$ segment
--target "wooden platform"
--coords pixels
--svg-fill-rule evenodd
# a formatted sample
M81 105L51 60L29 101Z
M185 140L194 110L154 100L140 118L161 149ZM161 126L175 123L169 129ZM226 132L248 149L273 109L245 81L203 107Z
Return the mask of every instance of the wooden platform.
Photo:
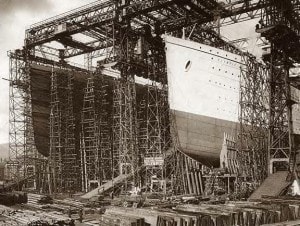
M257 190L255 190L253 194L249 197L249 201L254 201L259 200L263 197L262 196L268 195L269 196L279 196L286 187L290 185L290 181L289 183L286 179L288 175L288 171L279 171L275 173L266 178L265 180L260 186Z
M205 226L258 226L266 224L276 224L280 222L295 221L300 219L299 209L300 205L300 200L294 200L294 204L288 204L288 200L283 199L281 203L279 198L273 204L271 199L265 198L265 201L261 202L230 202L226 204L213 205L211 204L205 204L193 205L189 204L176 206L172 209L160 208L134 208L112 207L107 209L106 213L102 216L103 222L109 222L109 219L113 219L116 225L121 225L124 220L128 221L128 217L133 223L127 225L152 226L163 226L167 225L176 226L187 225L192 226L196 226L200 225ZM141 224L137 224L137 219L140 219Z

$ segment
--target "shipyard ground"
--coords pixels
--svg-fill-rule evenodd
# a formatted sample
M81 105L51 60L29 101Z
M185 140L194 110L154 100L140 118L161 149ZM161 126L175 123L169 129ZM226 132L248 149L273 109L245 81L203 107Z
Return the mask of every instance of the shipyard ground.
M107 196L88 201L83 201L76 197L60 197L54 198L46 203L43 195L28 193L28 201L26 204L16 205L10 207L4 206L0 206L1 216L0 221L0 225L65 225L88 226L88 225L115 226L119 225L126 226L192 226L205 225L209 226L242 225L246 226L267 225L300 225L300 215L299 211L300 203L300 198L288 196L263 196L260 200L252 201L229 201L224 197L179 196L170 198L166 198L158 194L145 197L145 195L121 197L113 198Z

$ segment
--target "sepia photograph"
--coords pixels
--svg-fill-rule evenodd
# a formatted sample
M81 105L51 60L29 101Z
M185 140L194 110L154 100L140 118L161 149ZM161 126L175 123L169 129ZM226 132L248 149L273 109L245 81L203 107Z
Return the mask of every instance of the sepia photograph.
M296 226L300 223L300 0L0 0L0 226Z

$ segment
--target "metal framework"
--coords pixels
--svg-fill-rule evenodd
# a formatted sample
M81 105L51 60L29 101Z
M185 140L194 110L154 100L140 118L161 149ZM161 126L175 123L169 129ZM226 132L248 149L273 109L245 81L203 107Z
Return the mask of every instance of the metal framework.
M148 62L148 70L144 73L148 73L147 77L148 77L147 91L145 95L144 117L143 118L144 122L143 127L144 135L143 139L144 149L142 154L143 158L143 164L145 168L144 174L146 190L152 192L166 192L170 176L167 175L167 169L165 160L167 151L170 146L170 142L169 109L168 102L166 62L160 40L158 38L157 42L157 46L150 44L149 49L151 49L152 55L143 56L143 59Z
M258 31L271 43L269 55L265 57L265 61L270 64L270 109L269 132L269 158L270 162L269 171L272 173L277 166L273 164L275 162L280 165L285 165L292 172L294 171L296 162L295 163L296 152L294 139L296 135L293 134L292 121L292 106L294 103L291 99L291 80L289 75L289 71L293 64L299 62L299 48L300 50L299 36L300 32L299 27L299 9L300 5L299 1L290 0L286 1L268 0L263 1L268 5L263 12L262 17L261 29Z
M35 158L37 153L35 148L32 121L31 96L31 83L29 62L26 61L26 56L20 56L16 53L9 52L10 62L10 72L9 77L10 85L9 98L10 96L9 109L10 114L9 117L9 149L10 157L8 166L7 179L18 181L27 177L27 182L26 187L33 187L36 185L32 177L35 173L35 164L31 160Z
M26 128L24 110L25 112L25 100L24 96L26 93L26 87L23 81L26 81L25 66L25 62L16 55L12 53L10 53L10 91L10 97L9 108L10 106L9 114L9 144L10 160L8 174L8 178L20 180L18 179L23 176L21 172L23 166L23 161L25 154L25 147L26 141L25 132Z
M79 170L79 166L77 158L76 148L75 133L75 124L74 105L74 76L73 71L69 71L67 75L67 82L66 93L67 97L66 106L66 117L65 115L66 120L65 145L65 149L62 157L63 161L63 165L62 166L63 170L62 174L64 179L64 190L69 191L77 191L80 186L78 179Z
M139 155L137 147L137 118L135 106L135 100L136 96L135 91L135 85L134 80L125 80L121 78L115 82L114 95L114 111L113 115L114 119L113 124L114 122L113 134L114 132L113 141L113 153L114 167L115 173L113 177L120 175L127 175L132 174L136 180L138 165L138 161ZM136 186L137 181L133 181L133 184L128 184L126 180L124 190L128 190L132 186Z
M112 171L111 135L110 127L111 121L111 113L108 109L109 100L108 99L108 85L100 70L91 75L87 80L86 88L84 89L83 106L81 113L81 136L80 134L81 146L80 152L81 160L81 167L80 172L82 176L82 188L85 192L91 189L91 183L96 183L100 185L112 179L113 174Z
M26 32L26 46L30 48L54 41L58 41L67 47L62 51L50 51L56 55L63 58L67 58L98 50L107 48L116 44L114 40L114 25L116 21L129 21L131 26L141 31L144 26L148 24L154 28L158 23L164 31L169 32L179 30L183 27L195 24L206 24L210 22L214 25L216 21L223 26L259 17L262 8L266 7L266 3L260 0L239 1L237 0L213 1L208 2L203 0L189 1L166 0L162 1L149 0L145 1L138 0L130 1L114 1L106 0L95 2L63 14L32 25ZM72 35L81 33L95 40L84 43L74 39Z
M264 65L260 64L250 55L244 55L243 58L244 66L241 71L240 92L240 130L239 139L240 137L239 158L240 167L239 170L241 175L256 183L258 185L266 178L268 161L267 157L267 135L269 112L268 106L269 100L269 95L268 70Z
M146 145L143 156L144 158L145 172L146 186L148 191L153 192L160 192L164 191L165 186L164 163L164 158L163 156L164 152L163 147L161 117L161 113L160 109L161 105L161 92L156 84L148 84L147 96L146 101L146 120L145 127L146 136L144 137Z
M86 88L84 89L84 93L83 106L81 116L81 127L82 125L81 139L82 143L81 144L81 169L83 180L82 189L87 192L90 186L89 183L91 181L99 181L100 166L99 151L99 136L100 138L99 130L99 126L98 117L95 106L95 89L94 82L93 78L88 78Z
M108 83L105 78L101 73L101 71L97 71L94 78L95 83L96 107L98 117L99 129L99 166L100 170L99 174L100 184L102 184L107 181L112 179L112 163L111 142L111 129L110 125L112 124L112 113L109 107L110 102L109 97L110 93L109 91L109 87Z
M51 181L49 189L50 193L58 191L63 188L63 165L64 163L63 156L65 152L65 142L66 122L65 118L66 102L67 101L65 88L67 85L68 79L66 75L52 68L51 76L50 99L51 97L50 108L50 124L50 154L49 159L51 172L50 173L51 177Z
M77 186L86 191L90 188L89 182L95 180L101 184L122 174L131 174L133 179L126 181L122 189L126 190L133 186L138 186L142 172L146 172L145 184L153 191L151 179L155 177L164 181L166 187L171 184L173 192L195 193L200 194L204 190L198 178L200 166L182 153L175 140L171 141L170 128L173 122L169 116L166 69L161 36L164 32L182 37L182 27L187 38L236 53L241 53L235 46L224 41L211 29L263 16L260 31L272 44L271 56L268 60L271 80L270 91L269 145L269 157L280 159L284 154L293 166L294 147L291 129L291 113L289 70L289 59L299 61L299 51L290 51L298 45L299 2L295 0L285 1L285 6L278 0L224 0L216 1L196 0L192 1L166 0L161 1L153 0L104 0L92 3L66 13L32 25L26 32L24 51L17 51L10 55L10 140L11 166L26 169L26 161L35 149L33 140L30 95L30 62L37 62L53 67L51 78L50 149L49 166L49 192L58 192L59 187L69 190ZM247 70L242 73L243 81L241 107L241 148L249 154L247 165L251 168L249 175L255 181L261 181L265 175L264 164L264 131L266 123L264 119L266 113L264 89L266 88L266 71L248 55L245 61ZM76 147L76 127L74 111L74 79L70 68L90 74L84 93L81 117L80 152ZM106 84L102 77L100 68L110 63L121 73L113 82L112 112L108 111ZM144 105L145 109L140 111L145 116L138 116L136 76L151 79ZM87 70L66 63L67 59L85 54L85 65ZM53 41L63 44L64 49L57 49L50 46ZM98 60L98 71L92 75L93 60ZM282 44L287 36L293 37L288 46ZM67 74L57 72L56 67L69 70ZM256 176L253 172L254 167L263 170ZM78 177L77 173L81 174L82 183L78 186ZM80 40L75 35L81 35L87 37ZM163 158L163 163L155 163L159 158ZM173 151L169 150L172 142L175 147ZM139 142L139 136L145 137L143 142ZM138 131L139 126L144 128L143 132ZM147 159L153 164L144 164ZM81 168L73 166L80 164ZM108 126L111 122L112 128Z

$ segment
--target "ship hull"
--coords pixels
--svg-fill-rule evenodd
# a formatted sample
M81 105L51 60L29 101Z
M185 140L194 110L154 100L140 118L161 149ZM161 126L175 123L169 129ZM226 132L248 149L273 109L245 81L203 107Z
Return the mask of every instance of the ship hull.
M215 48L186 40L165 36L168 78L169 98L170 108L174 115L177 139L179 142L179 148L184 152L208 166L220 166L220 154L225 136L236 137L239 121L239 100L241 57L237 55Z
M224 140L225 133L235 138L237 137L237 132L239 124L236 122L210 117L197 114L193 114L188 112L173 110L174 117L176 128L176 132L175 136L177 136L180 147L183 152L207 166L211 166L216 167L220 166L220 154Z

